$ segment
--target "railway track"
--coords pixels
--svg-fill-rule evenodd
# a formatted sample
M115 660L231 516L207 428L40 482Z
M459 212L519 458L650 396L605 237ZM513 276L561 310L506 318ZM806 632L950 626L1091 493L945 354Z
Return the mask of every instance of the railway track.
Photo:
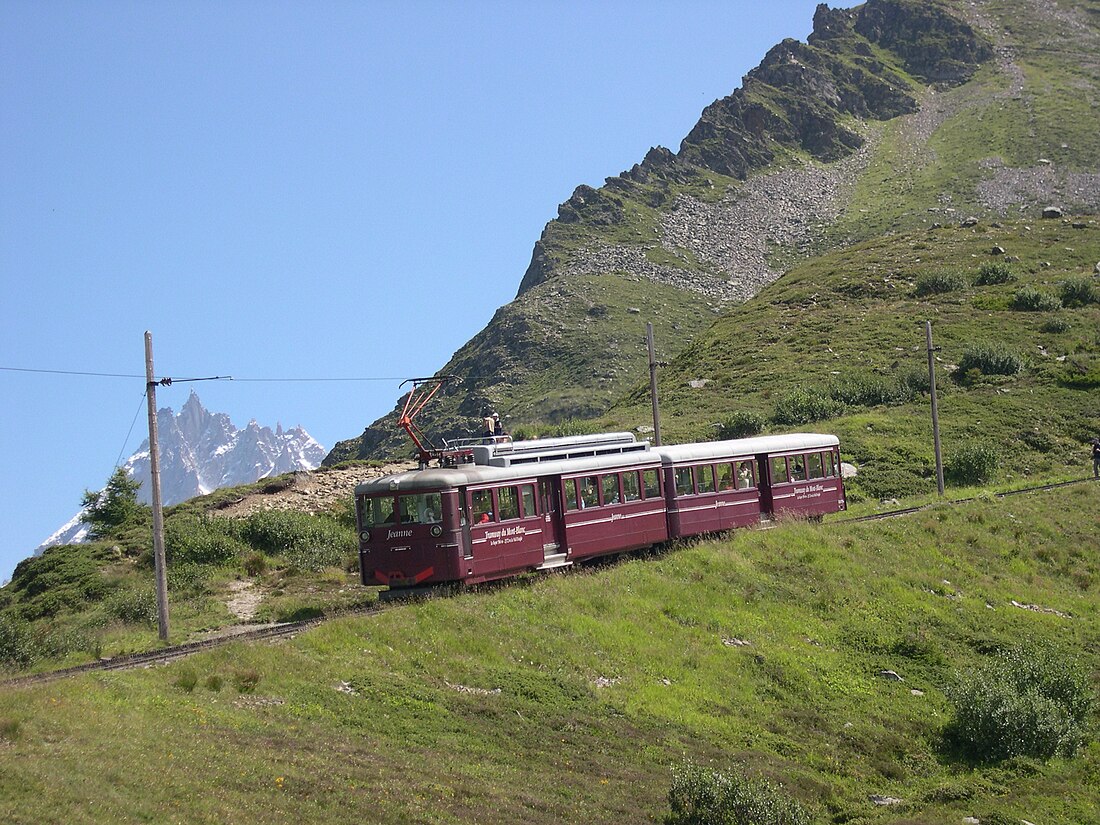
M44 683L88 672L120 670L154 666L237 641L260 641L290 637L334 619L374 614L393 606L425 596L424 591L417 591L404 598L383 599L367 607L343 611L319 618L256 628L231 635L162 648L157 650L127 654L52 671L0 680L1 687L18 687ZM968 497L850 518L832 520L830 525L849 524L893 518L911 514L944 504L955 505L976 501L979 497ZM1007 491L992 494L997 498L1047 491L1096 481L1092 477ZM455 589L434 590L434 595L450 595L459 591Z

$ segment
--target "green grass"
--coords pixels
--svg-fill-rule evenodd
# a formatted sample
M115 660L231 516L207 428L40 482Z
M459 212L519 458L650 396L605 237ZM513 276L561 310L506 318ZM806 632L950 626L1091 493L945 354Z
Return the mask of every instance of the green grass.
M870 388L913 382L928 370L923 321L930 318L938 354L937 386L945 457L960 444L977 440L990 442L1004 458L997 483L1070 472L1084 474L1088 465L1087 441L1100 431L1100 407L1089 375L1100 349L1100 305L1090 304L1049 314L1012 311L1009 299L1021 286L1055 292L1061 283L1083 277L1100 257L1100 221L1077 230L1059 221L1017 221L971 228L948 227L880 238L821 256L794 269L760 295L721 318L658 374L663 434L668 443L712 438L731 412L743 410L771 418L786 395L799 388L823 396L845 397L838 384ZM935 488L929 397L925 391L888 405L848 404L841 415L801 427L833 432L841 437L842 457L861 468L852 492L874 498L917 495ZM914 286L923 275L953 269L973 279L989 258L988 249L998 243L1021 260L1010 265L1016 280L915 297ZM952 374L948 368L959 364L978 343L1005 348L1023 357L1024 370L1016 375ZM651 422L648 382L639 385L604 418L606 427L630 429ZM699 378L708 382L700 389L689 384Z
M1100 816L1095 796L1085 793L1100 768L1100 747L1094 742L1071 760L1016 759L992 765L961 763L940 742L951 711L944 692L955 674L1022 640L1050 641L1079 656L1095 677L1100 666L1100 572L1094 532L1100 485L1084 484L1050 493L937 507L891 522L817 526L796 522L684 546L658 555L330 623L279 644L233 645L162 668L83 676L37 687L0 689L0 818L11 823L132 821L523 822L651 822L665 814L672 770L686 759L721 770L741 770L779 782L822 823L951 822L970 815L993 821L1087 822ZM878 810L867 798L875 793L902 798L900 806ZM1065 614L1016 608L1012 600ZM905 681L884 680L881 670L896 671Z

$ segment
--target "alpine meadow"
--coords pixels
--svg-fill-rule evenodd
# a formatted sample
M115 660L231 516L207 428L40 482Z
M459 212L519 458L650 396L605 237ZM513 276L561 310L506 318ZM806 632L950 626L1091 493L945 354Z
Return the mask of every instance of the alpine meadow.
M24 560L0 594L0 820L5 822L652 823L957 823L1067 825L1100 821L1100 493L1089 446L1100 431L1100 6L1092 0L870 0L848 10L818 6L808 39L773 46L731 95L708 104L675 151L659 146L599 187L579 186L537 238L513 299L437 373L454 376L416 421L433 440L476 435L495 410L514 440L618 431L654 438L646 323L654 326L662 436L666 445L811 431L839 437L847 510L818 520L790 517L506 581L387 601L382 588L360 583L355 484L410 467L410 442L398 425L404 404L333 447L322 466L176 503L165 512L170 639L158 641L151 514L122 470L102 495L88 493L90 539ZM169 661L116 669L129 655L209 641ZM930 409L936 401L946 489L940 496ZM247 633L285 625L287 633L264 641Z

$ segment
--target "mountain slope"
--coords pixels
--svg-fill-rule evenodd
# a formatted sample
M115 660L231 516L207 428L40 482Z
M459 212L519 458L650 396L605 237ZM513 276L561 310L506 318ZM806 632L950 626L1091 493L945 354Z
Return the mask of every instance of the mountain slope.
M596 189L580 186L539 238L515 300L499 310L486 328L458 351L441 372L460 376L464 383L451 388L425 417L427 431L446 436L473 434L477 420L489 407L511 417L512 423L551 422L599 414L638 376L644 363L644 323L653 321L664 357L678 353L725 308L747 298L780 275L787 261L803 258L826 241L826 229L841 217L864 170L873 158L878 123L920 110L928 82L942 87L966 82L994 53L986 37L952 14L953 5L902 0L872 0L854 11L818 9L807 45L790 39L774 47L734 93L708 107L675 154L658 146L640 163ZM368 427L361 437L337 444L326 463L402 450L393 414Z

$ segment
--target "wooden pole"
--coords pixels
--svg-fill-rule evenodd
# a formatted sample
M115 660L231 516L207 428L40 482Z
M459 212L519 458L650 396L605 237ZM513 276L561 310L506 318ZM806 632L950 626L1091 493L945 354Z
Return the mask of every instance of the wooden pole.
M656 363L653 329L652 323L647 323L647 339L650 375L650 384L655 446L662 446L656 377L657 361Z
M151 332L145 331L145 353L147 389L150 458L154 556L159 639L166 642L169 634L163 513L161 497L159 463L159 451L155 389L157 385L154 376Z
M932 420L938 494L942 497L944 493L944 478L938 415L938 404L936 391L934 349L932 339L931 321L925 321L925 327L930 387Z

